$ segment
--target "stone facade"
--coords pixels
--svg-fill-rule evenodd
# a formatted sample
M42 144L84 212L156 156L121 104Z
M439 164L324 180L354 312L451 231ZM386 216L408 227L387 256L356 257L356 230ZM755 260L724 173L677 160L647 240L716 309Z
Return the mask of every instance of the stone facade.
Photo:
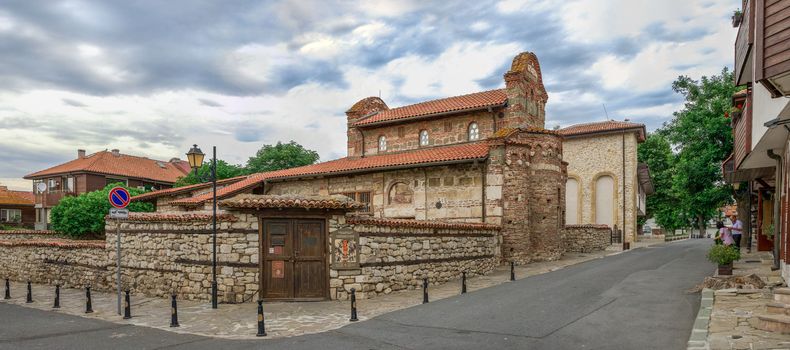
M564 250L567 252L574 252L585 253L602 250L606 249L610 244L611 236L611 229L605 225L566 225L563 231Z
M568 164L568 178L576 181L577 185L574 201L569 201L568 205L575 205L574 210L578 213L577 220L567 224L609 224L600 220L600 215L596 220L596 199L597 195L596 182L602 177L610 177L613 181L614 190L611 203L607 201L606 205L611 207L612 223L622 230L624 226L626 241L633 242L637 231L637 197L638 193L637 164L637 148L639 140L639 133L634 131L609 134L596 135L574 138L567 138L563 143L564 159ZM625 218L623 218L623 183L625 192ZM623 167L625 167L625 178L623 178ZM623 162L623 151L626 155Z
M334 219L330 224L330 235L348 227L358 236L360 251L359 268L330 270L330 296L337 299L346 299L351 288L356 288L358 297L367 298L400 290L420 288L423 278L427 278L430 284L445 282L458 277L464 271L470 276L486 274L499 265L500 255L500 239L499 228L491 225L448 225L438 228L427 225L416 224L412 227L404 226L402 222L381 222L362 218L355 224L341 224Z

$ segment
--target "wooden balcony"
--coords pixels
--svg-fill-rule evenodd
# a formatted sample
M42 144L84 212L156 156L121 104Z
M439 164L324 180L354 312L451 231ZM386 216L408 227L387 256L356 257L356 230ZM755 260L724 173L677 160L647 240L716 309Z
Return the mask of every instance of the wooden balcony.
M36 205L41 205L46 208L53 207L58 204L61 199L67 196L75 196L77 193L69 192L52 192L48 193L39 193L35 195L35 201Z
M743 10L743 20L741 21L735 43L735 60L734 64L735 84L740 85L746 84L752 80L751 63L750 58L752 55L752 49L754 41L754 35L752 30L754 19L752 8L754 4L754 0L747 2Z

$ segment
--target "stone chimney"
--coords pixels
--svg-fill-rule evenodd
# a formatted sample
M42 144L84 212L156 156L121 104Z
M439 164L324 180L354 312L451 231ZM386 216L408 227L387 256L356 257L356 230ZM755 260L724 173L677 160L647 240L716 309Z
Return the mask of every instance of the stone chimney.
M510 128L538 128L543 129L545 125L545 107L548 97L542 81L542 76L538 60L535 54L531 52L522 52L513 59L511 69L504 76L508 101L504 126Z
M83 149L78 149L77 152L78 157L76 158L80 159L85 158L86 154L86 151Z
M120 156L119 149L112 149L111 152L113 156L118 157Z
M356 122L381 111L387 110L389 109L385 102L378 97L367 97L354 104L350 109L346 111L347 119L347 144L348 156L364 156L364 139L362 131L352 125Z

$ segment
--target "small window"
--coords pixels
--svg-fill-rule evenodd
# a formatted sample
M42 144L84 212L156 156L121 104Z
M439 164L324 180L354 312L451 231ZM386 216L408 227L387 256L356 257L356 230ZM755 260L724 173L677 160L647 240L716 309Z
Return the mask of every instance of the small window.
M379 137L379 141L378 148L379 152L385 152L387 149L387 143L386 136L381 136Z
M479 128L477 122L473 122L469 124L468 131L468 140L470 141L474 141L479 139Z
M372 212L371 200L372 194L371 192L345 192L340 194L346 196L358 202L365 204L366 206L362 208L357 210L357 212L364 213L368 213Z
M419 141L420 146L428 146L429 144L429 135L427 130L422 130L421 132L420 130Z

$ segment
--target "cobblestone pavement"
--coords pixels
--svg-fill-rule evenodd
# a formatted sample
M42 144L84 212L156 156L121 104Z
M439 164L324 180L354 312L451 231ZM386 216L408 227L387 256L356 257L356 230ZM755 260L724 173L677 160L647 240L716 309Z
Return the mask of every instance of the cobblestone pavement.
M208 302L178 300L179 328L170 328L170 300L144 297L139 295L131 295L132 319L124 320L116 312L116 294L92 291L93 313L85 314L85 291L78 289L61 289L61 309L52 309L54 297L54 286L33 285L33 303L25 303L26 283L11 282L12 299L0 301L41 309L126 324L131 324L181 333L236 339L254 338L257 330L257 307L256 303L234 304L220 304L218 310L212 310ZM288 337L323 332L339 328L349 323L350 306L348 301L325 301L296 303L274 302L264 303L266 326L268 338ZM383 314L417 305L422 302L422 289L396 292L372 299L358 300L359 319L364 320ZM534 263L516 267L516 279L554 271L572 265L620 253L620 247L612 247L605 251L590 253L568 253L560 261ZM467 280L468 293L472 293L477 290L509 282L509 266L501 266L489 275L472 277ZM443 284L429 286L430 300L434 301L456 295L460 292L460 279ZM636 248L664 242L656 240L648 242L637 242Z
M711 349L790 349L790 336L777 333L760 330L756 328L758 320L756 315L766 314L766 304L772 301L773 297L770 288L758 290L744 290L728 289L716 291L714 295L714 302L708 332L708 342ZM783 282L780 276L780 271L771 271L772 259L770 252L743 253L742 259L734 264L733 275L748 275L753 273L758 275L770 285Z

